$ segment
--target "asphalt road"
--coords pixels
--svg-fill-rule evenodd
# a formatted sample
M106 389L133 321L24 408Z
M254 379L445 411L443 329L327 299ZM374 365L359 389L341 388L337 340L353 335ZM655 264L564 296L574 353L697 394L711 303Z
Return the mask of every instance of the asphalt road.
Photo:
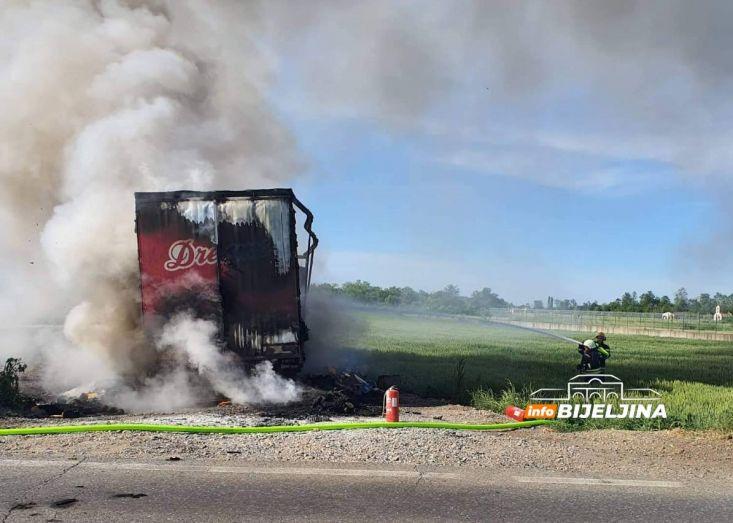
M181 461L152 463L18 460L0 460L0 521L183 521L304 520L446 520L622 521L733 521L733 484L688 484L644 478L588 478L528 475L464 469L348 466L335 464L291 465L255 464L237 465L195 464Z

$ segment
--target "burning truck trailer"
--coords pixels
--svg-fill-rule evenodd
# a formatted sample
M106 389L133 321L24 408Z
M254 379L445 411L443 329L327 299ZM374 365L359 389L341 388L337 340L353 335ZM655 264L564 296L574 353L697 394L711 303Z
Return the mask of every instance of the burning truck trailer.
M136 225L141 283L143 327L152 336L173 316L183 313L214 322L218 327L218 340L221 346L237 355L243 366L249 368L268 359L279 373L290 375L297 373L304 363L304 344L308 337L308 330L303 320L303 309L312 274L313 256L318 240L311 228L313 215L295 196L291 189L199 192L188 191L135 193ZM305 217L303 227L307 235L307 249L299 255L296 229L296 207Z

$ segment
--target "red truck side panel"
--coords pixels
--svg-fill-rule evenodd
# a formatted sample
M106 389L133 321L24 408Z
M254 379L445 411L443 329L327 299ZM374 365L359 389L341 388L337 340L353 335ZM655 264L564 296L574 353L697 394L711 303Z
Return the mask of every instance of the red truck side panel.
M142 305L144 320L148 328L154 328L177 312L189 311L198 317L219 321L221 314L221 300L218 288L217 251L216 238L215 203L202 201L174 202L159 201L138 203L137 216L138 246L141 275Z

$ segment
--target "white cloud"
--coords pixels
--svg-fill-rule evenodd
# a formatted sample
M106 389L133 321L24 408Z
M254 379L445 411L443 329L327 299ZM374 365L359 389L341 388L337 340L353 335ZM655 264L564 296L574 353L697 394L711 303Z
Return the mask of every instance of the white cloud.
M435 161L440 165L488 175L514 177L529 180L543 186L575 190L585 192L613 191L617 195L623 195L650 188L663 180L664 174L650 171L648 167L634 167L627 162L623 165L615 164L622 160L597 155L568 153L557 149L527 144L523 146L497 147L485 147L480 150L472 149L463 149L438 157Z

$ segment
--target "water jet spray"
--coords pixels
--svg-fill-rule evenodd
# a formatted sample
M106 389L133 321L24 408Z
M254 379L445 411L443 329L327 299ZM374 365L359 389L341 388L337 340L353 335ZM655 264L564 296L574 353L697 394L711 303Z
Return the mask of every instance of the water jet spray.
M544 330L535 328L518 325L510 323L497 321L493 320L485 320L487 323L496 325L509 327L533 332L551 337L562 340L575 345L581 345L582 343L578 341L568 337L557 334L551 333Z

